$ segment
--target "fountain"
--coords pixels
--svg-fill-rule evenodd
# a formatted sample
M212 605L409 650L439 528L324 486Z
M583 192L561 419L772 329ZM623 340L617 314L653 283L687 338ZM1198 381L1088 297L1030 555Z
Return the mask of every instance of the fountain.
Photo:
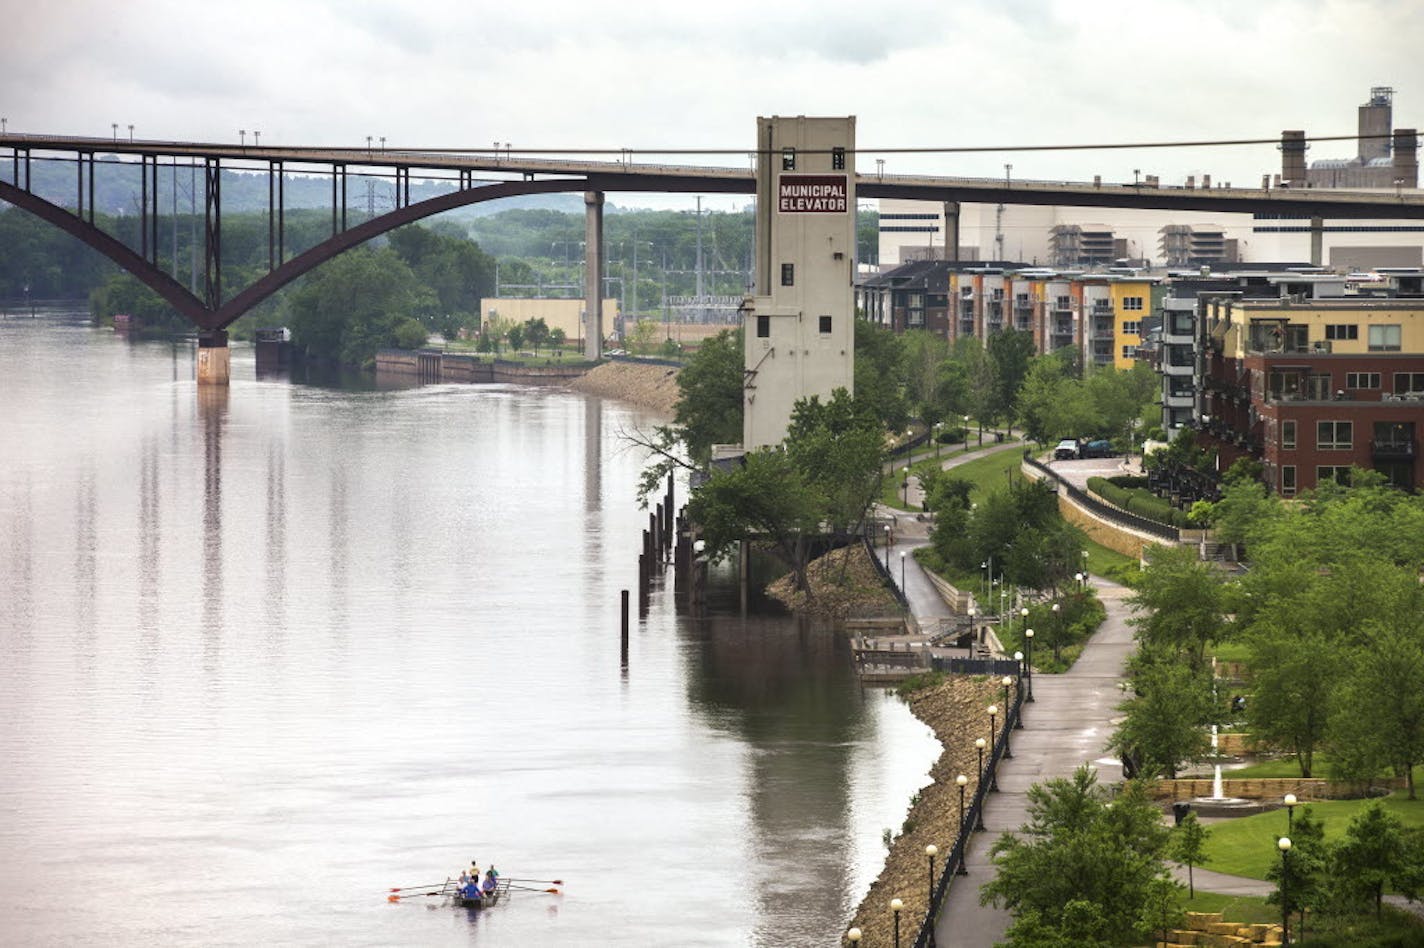
M1192 810L1203 816L1242 816L1264 811L1271 808L1260 801L1224 796L1223 787L1222 768L1219 759L1217 725L1213 724L1211 728L1211 739L1212 755L1215 759L1212 786L1212 793L1210 797L1197 797L1189 800Z

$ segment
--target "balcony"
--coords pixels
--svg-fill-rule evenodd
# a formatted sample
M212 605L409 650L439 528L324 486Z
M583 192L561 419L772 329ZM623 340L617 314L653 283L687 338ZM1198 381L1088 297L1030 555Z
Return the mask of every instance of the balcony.
M1092 325L1091 334L1091 338L1096 339L1104 339L1111 340L1114 335L1114 328L1111 320L1107 320L1095 319Z
M1416 446L1412 440L1402 439L1373 439L1371 443L1371 455L1374 460L1405 461L1412 461L1416 454Z
M1112 315L1114 311L1112 302L1109 300L1094 300L1091 311L1095 315Z

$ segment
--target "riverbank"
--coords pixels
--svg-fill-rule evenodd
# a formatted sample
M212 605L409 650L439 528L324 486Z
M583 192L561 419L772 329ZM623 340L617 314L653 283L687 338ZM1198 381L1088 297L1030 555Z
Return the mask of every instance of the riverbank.
M890 945L893 940L893 917L887 906L894 897L905 903L900 916L900 943L912 945L928 907L928 862L924 847L933 843L946 857L954 844L958 833L960 796L955 778L962 773L970 778L964 794L967 802L976 793L978 761L974 738L989 736L989 721L985 708L999 696L999 685L986 677L951 676L938 683L912 693L907 700L912 714L931 728L944 750L930 770L930 783L917 794L904 823L889 849L883 869L846 927L860 927L865 945ZM936 876L943 867L942 860L936 864Z
M860 543L855 544L830 552L808 564L807 577L812 591L810 596L795 588L793 574L788 574L768 585L767 594L795 612L820 618L839 619L858 617L899 616L903 610L888 589Z
M678 368L669 365L616 361L609 361L600 364L566 384L570 389L587 394L624 401L663 415L671 419L675 413L676 404L681 394L677 382Z

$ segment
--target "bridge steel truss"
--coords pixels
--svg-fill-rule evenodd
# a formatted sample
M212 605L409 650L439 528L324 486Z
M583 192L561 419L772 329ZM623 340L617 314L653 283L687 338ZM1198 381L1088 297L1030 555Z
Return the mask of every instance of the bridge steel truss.
M0 171L0 199L40 217L102 253L144 283L203 331L216 334L287 284L344 251L398 227L458 207L520 195L581 191L593 196L607 192L756 194L755 176L746 169L633 164L629 155L616 162L530 158L493 154L333 148L263 148L195 143L48 137L0 134L0 149L9 150L9 181ZM859 174L856 186L859 199L898 198L938 203L973 202L1268 213L1309 217L1315 227L1325 218L1424 219L1424 198L1417 194L1315 190L1200 189L896 175ZM225 161L266 164L268 183L268 271L263 277L225 299L222 275L222 178ZM185 160L202 166L204 263L201 298L160 268L159 261L159 167ZM137 156L140 177L138 249L134 249L95 224L95 163L98 154ZM331 234L327 239L287 260L285 248L285 183L288 162L301 165L304 174L331 175ZM347 178L350 165L394 181L395 209L347 226ZM73 161L77 170L74 206L59 205L34 193L30 168L35 160ZM456 172L455 190L416 203L410 200L412 172Z

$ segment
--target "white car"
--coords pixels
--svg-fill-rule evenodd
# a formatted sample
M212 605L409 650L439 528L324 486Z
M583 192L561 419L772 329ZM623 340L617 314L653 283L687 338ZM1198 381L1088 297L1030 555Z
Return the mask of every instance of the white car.
M1059 442L1054 449L1053 456L1054 460L1073 459L1078 458L1079 452L1079 448L1078 443L1074 440L1066 439Z

